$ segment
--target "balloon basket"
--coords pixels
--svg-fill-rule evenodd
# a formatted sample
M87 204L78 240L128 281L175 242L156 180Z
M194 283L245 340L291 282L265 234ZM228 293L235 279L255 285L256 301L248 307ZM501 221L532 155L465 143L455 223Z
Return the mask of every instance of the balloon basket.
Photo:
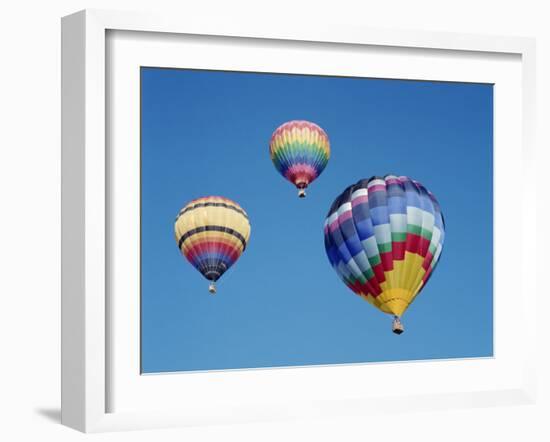
M402 334L404 331L404 327L399 317L395 316L392 325L392 332L398 335Z
M208 289L211 294L216 294L216 288L215 283L212 283L210 284Z
M299 189L298 192L298 197L300 198L304 198L306 197L306 193L305 189Z

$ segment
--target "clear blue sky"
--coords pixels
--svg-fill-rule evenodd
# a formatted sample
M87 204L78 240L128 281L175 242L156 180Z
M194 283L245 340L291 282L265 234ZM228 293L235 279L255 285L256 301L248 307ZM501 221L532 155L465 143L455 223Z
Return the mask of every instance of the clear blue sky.
M142 68L142 368L145 373L155 372L489 356L493 353L492 286L492 148L493 92L492 85L198 71ZM409 176L425 184L439 199L446 221L446 240L441 261L426 287L404 315L405 333L397 337L391 331L391 319L351 292L338 278L326 258L323 241L323 222L333 199L347 186L362 178L390 173ZM173 225L176 214L190 199L208 195L221 195L239 202L249 214L252 230L249 246L238 262L219 280L217 296L207 293L208 282L181 256L174 239ZM309 119L325 129L331 140L332 156L323 174L311 185L306 199L297 199L295 188L278 174L269 159L268 144L272 132L279 124L292 119Z

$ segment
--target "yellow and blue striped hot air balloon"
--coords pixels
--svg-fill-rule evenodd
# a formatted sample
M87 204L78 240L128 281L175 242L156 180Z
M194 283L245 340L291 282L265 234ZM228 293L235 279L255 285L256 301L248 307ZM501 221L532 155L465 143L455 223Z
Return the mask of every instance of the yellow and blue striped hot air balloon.
M305 120L293 120L285 123L278 127L272 135L269 146L271 159L279 173L298 188L298 195L302 198L306 196L305 189L320 175L327 165L330 155L330 145L328 136L324 130L316 124Z
M179 213L175 222L175 236L176 242L181 252L187 259L207 280L211 281L209 288L210 293L216 293L215 283L237 260L245 250L250 237L250 224L247 214L235 201L219 196L210 196L191 200Z
M428 281L441 255L445 234L445 223L438 201L422 184L404 176L388 175L384 177L373 177L350 186L334 201L326 219L324 228L325 246L330 263L347 286L353 291L383 312L394 316L393 331L398 334L404 330L400 318Z

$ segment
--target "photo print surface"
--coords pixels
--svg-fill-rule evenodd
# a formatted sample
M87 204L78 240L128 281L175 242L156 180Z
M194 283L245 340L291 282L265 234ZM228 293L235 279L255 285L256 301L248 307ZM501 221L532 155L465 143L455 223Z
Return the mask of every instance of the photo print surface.
M141 365L143 373L178 372L477 357L493 356L493 86L484 84L215 71L141 67Z

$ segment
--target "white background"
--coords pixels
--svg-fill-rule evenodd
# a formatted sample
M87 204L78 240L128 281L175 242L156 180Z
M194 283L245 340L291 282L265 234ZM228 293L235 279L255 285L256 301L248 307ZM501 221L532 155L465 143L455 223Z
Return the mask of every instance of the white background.
M184 1L144 0L22 1L2 5L0 19L0 191L2 212L0 218L0 439L8 441L33 440L73 441L88 438L104 441L195 440L199 441L238 440L380 440L384 438L413 440L547 440L550 436L547 422L550 415L550 348L549 331L540 327L539 402L533 406L490 408L389 415L385 414L323 421L275 423L175 430L162 430L85 436L59 425L60 285L60 17L85 7L165 11L182 14L214 15L220 17L246 14L249 18L271 16L275 20L311 20L378 27L535 36L538 40L538 139L540 148L550 145L546 128L550 119L550 28L544 2L526 0L514 2L467 0L452 2L423 0L361 1L331 1L324 7L320 1L270 0L266 2L245 0L188 2ZM548 233L545 228L547 209L540 204L540 233L532 236L539 241L540 304L533 307L533 316L548 309L550 294L542 279L544 251L548 249ZM548 156L546 152L530 185L540 187L542 193L548 185L542 181L548 167ZM533 278L537 269L537 257L533 257Z

